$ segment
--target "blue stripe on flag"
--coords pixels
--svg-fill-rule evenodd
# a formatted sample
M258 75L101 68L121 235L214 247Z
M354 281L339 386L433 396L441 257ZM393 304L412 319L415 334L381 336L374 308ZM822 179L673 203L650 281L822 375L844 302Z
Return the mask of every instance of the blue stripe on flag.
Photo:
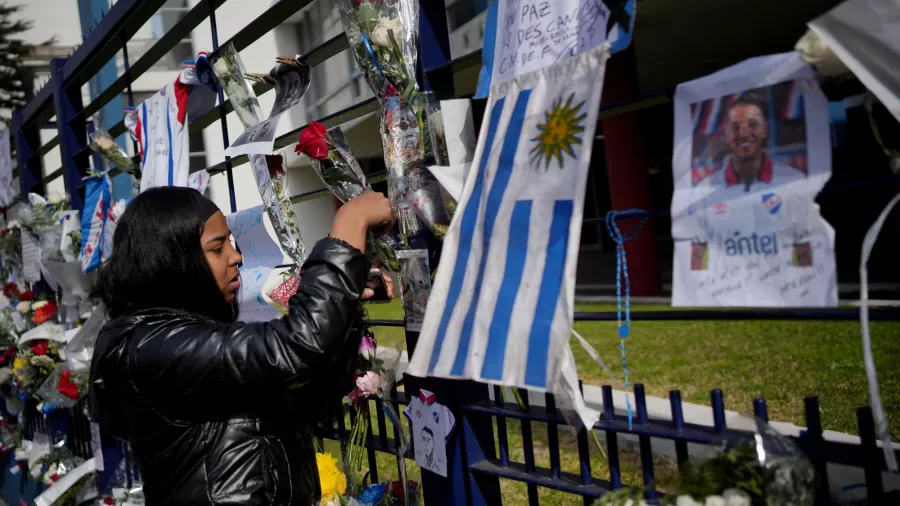
M461 329L460 339L455 360L450 374L457 376L464 373L474 320L476 314L487 261L489 255L493 229L499 209L513 172L515 158L525 121L525 115L532 90L523 90L518 97L504 139L499 158L497 169L486 201L484 222L482 232L482 253L470 305Z
M525 384L543 388L547 387L547 362L551 329L562 287L568 244L570 224L574 206L574 202L570 200L560 200L555 202L550 230L545 263L537 304L529 338L525 377Z
M471 248L471 244L478 215L486 168L490 158L492 148L505 102L505 98L501 98L494 105L492 110L485 144L474 186L463 213L460 229L458 252L442 317L436 336L429 367L429 372L433 372L439 359L441 349L448 325L458 300L465 276L465 272Z
M170 108L166 106L167 115L166 116L167 131L168 135L168 186L174 186L174 165L172 147L172 132L170 120Z
M524 270L527 253L531 211L533 202L529 200L516 201L511 218L509 238L505 260L505 267L489 332L484 361L481 374L482 378L497 380L502 379L509 328L509 323L511 319L517 294L519 290Z
M148 134L147 130L148 126L147 119L147 109L146 102L141 104L142 110L142 124L141 139L142 145L143 157L141 161L141 169L143 170L145 166L146 161L148 154Z

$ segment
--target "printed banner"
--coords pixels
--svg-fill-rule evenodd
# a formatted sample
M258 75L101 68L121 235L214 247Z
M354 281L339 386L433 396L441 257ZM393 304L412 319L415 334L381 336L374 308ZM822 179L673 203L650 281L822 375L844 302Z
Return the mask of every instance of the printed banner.
M239 250L243 257L243 264L240 270L242 286L239 293L240 313L239 319L246 322L257 321L267 321L281 317L281 312L264 298L264 287L274 271L274 267L283 263L284 255L272 238L266 226L264 206L257 206L228 216L226 220Z
M90 177L85 182L85 192L84 209L81 216L82 256L82 269L86 274L101 266L103 243L103 234L111 203L111 185L108 176Z
M270 71L266 80L274 84L276 96L274 105L268 119L247 128L225 151L225 155L233 157L244 154L259 154L266 155L272 153L278 123L282 114L298 104L310 86L310 67L304 63L299 65L279 64Z
M626 48L631 43L635 14L635 0L497 0L488 7L483 46L483 63L475 98L486 98L492 86L520 75L546 67L576 55L599 47L608 41L612 55Z
M0 207L5 208L11 205L17 194L17 189L14 184L12 172L13 164L11 156L10 133L8 129L0 133Z
M673 265L673 306L835 306L838 301L833 229L822 217L814 200L831 175L831 149L827 99L816 82L813 69L794 52L751 59L705 77L678 86L674 99L675 141L673 160L672 236L675 243Z
M157 93L135 108L126 110L125 123L132 137L138 144L141 174L140 192L159 186L189 186L189 117L192 112L212 108L215 102L214 83L215 77L204 53L200 53L195 63L190 63L173 82L166 85Z
M575 276L585 189L608 50L605 46L493 87L475 156L456 215L446 237L439 267L409 372L414 375L473 379L484 382L522 387L540 391L554 391L560 382L560 368L573 323Z
M406 329L410 331L420 331L425 314L431 287L431 274L429 266L428 249L418 249L414 250L402 250L395 252L400 264L400 277L402 284L401 298L406 318Z

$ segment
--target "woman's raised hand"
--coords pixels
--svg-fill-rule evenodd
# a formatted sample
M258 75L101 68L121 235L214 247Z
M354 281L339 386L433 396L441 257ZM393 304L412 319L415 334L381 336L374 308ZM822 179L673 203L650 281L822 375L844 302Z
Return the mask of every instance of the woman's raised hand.
M387 224L393 222L393 216L389 200L380 192L367 191L360 196L343 205L336 214L330 236L344 241L364 252L366 241L366 231L371 227Z

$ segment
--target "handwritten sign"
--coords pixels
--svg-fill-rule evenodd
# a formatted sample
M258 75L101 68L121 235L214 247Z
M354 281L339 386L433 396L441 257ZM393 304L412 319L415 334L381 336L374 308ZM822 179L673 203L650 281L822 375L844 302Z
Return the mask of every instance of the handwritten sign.
M0 135L0 207L8 207L14 199L17 193L13 183L11 151L10 146L10 135L9 130L4 130Z
M494 57L493 83L504 81L521 74L533 71L602 45L607 39L607 27L610 11L602 0L498 0L497 34Z
M229 215L226 219L238 248L243 256L243 269L251 269L262 266L273 268L283 262L284 257L280 249L274 241L268 231L266 225L267 216L263 206L258 206L240 212Z
M242 285L239 296L240 321L267 321L281 317L281 312L266 301L263 294L266 283L272 275L274 267L284 262L284 255L272 238L266 226L267 215L262 205L229 215L226 219L238 248L243 256L243 265L240 270Z

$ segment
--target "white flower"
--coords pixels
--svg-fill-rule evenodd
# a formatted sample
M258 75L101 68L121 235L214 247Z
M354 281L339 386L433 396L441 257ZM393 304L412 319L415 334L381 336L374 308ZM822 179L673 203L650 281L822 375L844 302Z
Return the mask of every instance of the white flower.
M30 360L31 365L38 367L49 367L54 365L54 360L46 355L35 355Z
M676 502L676 506L703 506L703 504L694 500L691 496L687 495L682 495L677 498Z
M33 310L37 310L47 305L49 301L38 301L33 303L31 307Z
M27 451L23 448L17 448L15 451L15 459L18 461L23 461L27 460L29 456Z
M31 309L31 303L28 301L22 301L17 304L16 309L19 312L23 314L28 313Z
M727 506L751 506L751 498L746 492L740 489L731 488L733 489L727 489L723 494Z
M373 31L370 35L371 42L378 46L389 49L393 47L389 32L393 31L393 36L399 45L403 39L402 28L402 22L398 19L393 19L381 18Z
M21 224L19 220L11 220L8 224L7 228L13 229L20 228Z
M716 495L708 496L705 501L705 506L726 506L726 501L722 496Z
M40 402L36 407L36 409L38 412L42 412L43 410L44 402Z

